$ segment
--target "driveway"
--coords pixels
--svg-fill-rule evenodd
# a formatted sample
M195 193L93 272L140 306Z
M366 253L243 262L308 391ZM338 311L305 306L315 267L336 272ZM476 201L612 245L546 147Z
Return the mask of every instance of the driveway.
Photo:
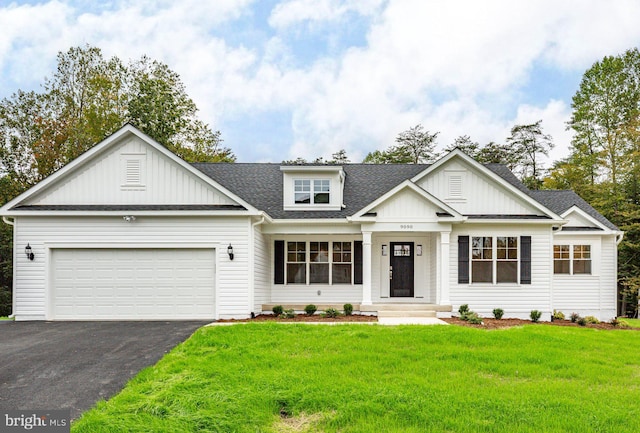
M76 419L99 400L109 398L121 390L127 382L142 369L155 363L166 353L207 322L0 322L0 409L71 409L71 419Z

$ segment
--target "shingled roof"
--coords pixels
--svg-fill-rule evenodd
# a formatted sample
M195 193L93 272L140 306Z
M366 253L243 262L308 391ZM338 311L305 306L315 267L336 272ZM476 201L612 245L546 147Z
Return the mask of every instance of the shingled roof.
M274 219L341 219L351 216L404 181L413 177L425 170L430 165L422 164L345 164L341 166L346 176L344 195L345 208L338 211L284 211L283 206L283 188L281 164L267 163L194 163L193 166L256 208L265 212ZM574 205L610 229L619 230L616 226L609 221L573 191L557 191L549 190L537 191L529 190L505 165L492 163L484 165L491 171L556 214L562 214Z

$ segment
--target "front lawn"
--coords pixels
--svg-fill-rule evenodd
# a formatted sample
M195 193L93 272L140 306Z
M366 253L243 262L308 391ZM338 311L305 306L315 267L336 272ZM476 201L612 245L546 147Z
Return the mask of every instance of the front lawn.
M626 318L622 318L619 320L631 327L636 328L640 328L640 319L632 319Z
M99 404L72 425L73 432L335 432L640 432L640 334L636 331L613 331L533 325L490 331L450 326L411 326L393 327L362 325L315 326L267 323L203 328L154 366L141 372L118 396Z

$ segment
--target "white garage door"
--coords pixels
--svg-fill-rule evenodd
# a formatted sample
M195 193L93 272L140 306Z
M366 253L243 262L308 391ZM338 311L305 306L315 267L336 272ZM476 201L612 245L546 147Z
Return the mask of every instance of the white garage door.
M57 320L84 319L106 320L111 319L213 319L215 296L215 254L213 249L52 249L53 286L50 299L52 317Z

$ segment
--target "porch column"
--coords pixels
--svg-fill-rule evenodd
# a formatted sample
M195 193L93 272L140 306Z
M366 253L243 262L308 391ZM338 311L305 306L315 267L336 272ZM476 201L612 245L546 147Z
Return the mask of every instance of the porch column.
M372 305L372 290L371 283L372 267L371 263L372 257L372 234L369 230L365 232L362 232L363 238L363 251L362 264L363 268L362 289L362 298L361 305Z
M449 276L450 254L450 232L440 232L440 289L438 295L438 305L447 305L451 304L449 290L449 282L450 274Z

